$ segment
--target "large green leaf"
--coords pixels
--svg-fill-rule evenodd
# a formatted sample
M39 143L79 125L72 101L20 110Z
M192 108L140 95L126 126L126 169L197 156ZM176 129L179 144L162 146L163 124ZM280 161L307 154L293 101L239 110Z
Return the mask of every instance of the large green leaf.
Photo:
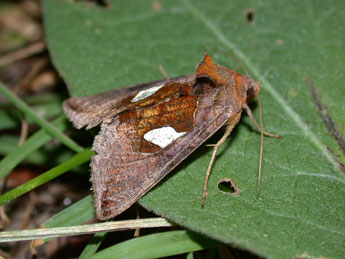
M227 243L232 243L271 258L283 258L301 255L305 256L341 258L345 253L345 182L344 173L338 169L337 159L344 162L344 155L318 113L309 90L311 84L317 91L340 135L345 132L344 109L344 45L345 1L211 1L182 0L178 1L110 1L110 7L106 8L82 2L62 0L58 1L44 1L45 24L50 51L55 64L69 86L72 95L77 96L92 94L128 85L162 78L159 68L160 63L171 77L191 73L207 48L216 62L243 72L238 64L230 57L219 52L224 50L242 61L253 78L262 82L262 98L265 130L285 136L281 139L265 138L262 189L260 194L256 192L260 138L248 117L244 116L239 124L219 153L211 175L205 209L200 206L204 177L212 151L208 146L201 147L140 201L143 206L188 228ZM235 197L224 194L217 189L217 181L223 178L232 178L242 193ZM221 132L208 142L216 142L221 136ZM258 109L253 104L254 115L258 118ZM305 82L306 78L311 82L308 87Z

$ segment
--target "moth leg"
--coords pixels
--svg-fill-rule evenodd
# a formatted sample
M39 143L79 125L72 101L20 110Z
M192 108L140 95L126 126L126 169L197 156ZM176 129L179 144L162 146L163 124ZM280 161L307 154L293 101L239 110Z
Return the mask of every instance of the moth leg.
M232 122L228 124L226 131L222 137L217 143L212 145L213 147L214 145L214 150L208 167L204 184L203 194L201 206L204 207L205 201L207 194L207 187L211 171L215 160L216 154L218 150L225 141L232 131L238 122L241 116L241 112L240 112L237 114L228 121L230 121Z
M267 132L263 130L261 130L261 126L260 128L256 121L251 110L247 104L245 104L247 103L243 104L243 107L246 111L248 115L254 124L257 129L257 130L261 132L262 131L264 135L276 138L282 138L282 136L272 134Z

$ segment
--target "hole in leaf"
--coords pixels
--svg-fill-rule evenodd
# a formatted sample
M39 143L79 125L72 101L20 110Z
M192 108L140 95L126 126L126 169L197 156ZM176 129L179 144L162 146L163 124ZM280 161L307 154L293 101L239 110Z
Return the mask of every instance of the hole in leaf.
M255 19L255 14L253 10L245 10L245 17L247 22L249 23L253 23Z
M240 194L240 191L233 180L228 178L224 178L224 179L219 180L217 184L218 190L223 193L226 194L233 196L236 196Z

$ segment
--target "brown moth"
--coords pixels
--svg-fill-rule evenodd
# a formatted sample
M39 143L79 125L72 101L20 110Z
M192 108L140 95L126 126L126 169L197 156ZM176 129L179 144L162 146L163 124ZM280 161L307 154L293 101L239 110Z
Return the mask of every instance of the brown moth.
M257 125L247 103L259 95L260 87L260 82L256 82L249 76L243 76L235 71L215 64L209 55L205 54L195 73L190 75L132 86L86 97L70 98L64 102L63 107L65 112L76 128L91 128L101 124L101 132L95 139L93 147L96 155L92 157L91 167L92 179L97 217L102 220L114 217L128 208L153 187L183 160L223 126L227 125L226 133L214 147L214 151L206 177L202 205L204 204L208 179L218 149L230 134L232 130L241 118L242 110L245 109L262 135L278 137L265 132Z

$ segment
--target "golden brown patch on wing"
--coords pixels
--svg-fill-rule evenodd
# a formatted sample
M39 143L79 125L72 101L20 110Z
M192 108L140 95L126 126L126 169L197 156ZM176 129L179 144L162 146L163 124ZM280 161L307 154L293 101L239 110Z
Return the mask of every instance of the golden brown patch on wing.
M135 109L129 110L122 113L119 116L120 125L117 129L119 134L123 134L130 137L134 143L132 151L152 153L161 149L160 147L147 141L143 138L144 134L154 129L165 127L172 127L178 132L188 132L194 127L194 113L197 106L197 102L199 95L193 93L193 84L176 84L172 83L166 85L154 94L146 98L135 103Z

